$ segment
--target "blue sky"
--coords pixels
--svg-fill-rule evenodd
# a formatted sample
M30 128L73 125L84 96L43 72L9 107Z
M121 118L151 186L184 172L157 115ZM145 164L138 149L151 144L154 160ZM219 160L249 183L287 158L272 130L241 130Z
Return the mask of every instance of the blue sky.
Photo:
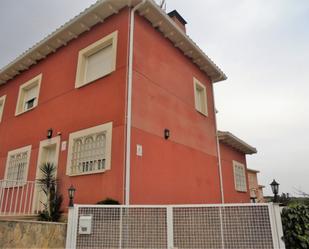
M270 194L269 184L274 177L280 184L281 190L295 195L295 189L300 189L309 193L309 165L308 161L309 149L309 136L307 130L309 126L309 101L308 92L309 72L308 68L309 54L309 0L239 0L235 1L225 0L167 0L167 11L177 9L187 21L187 33L221 68L228 75L228 80L215 84L216 105L218 110L218 125L221 130L227 130L233 133L258 149L258 154L248 157L248 166L261 171L259 178L261 184L266 185L265 194ZM4 66L27 49L94 2L94 0L29 0L25 1L9 0L0 0L0 28L1 32L0 47L0 67Z

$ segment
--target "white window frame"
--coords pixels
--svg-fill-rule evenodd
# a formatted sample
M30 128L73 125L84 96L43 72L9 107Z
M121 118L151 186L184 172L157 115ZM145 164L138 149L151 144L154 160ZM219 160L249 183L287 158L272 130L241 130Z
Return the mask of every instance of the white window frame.
M29 168L31 154L31 150L32 146L30 145L23 147L13 150L9 151L7 157L5 172L5 176L4 179L8 181L7 187L20 186L25 185L27 181ZM23 181L19 182L18 182L14 179L7 179L8 170L9 167L10 157L15 154L24 153L22 152L27 152L28 154L27 163L24 172Z
M4 110L5 103L6 97L6 95L2 96L0 98L0 123L1 123Z
M246 169L245 165L239 162L235 161L233 161L233 170L234 178L235 190L241 192L247 192L247 182L246 173ZM243 179L243 181L244 185L243 185L237 181L237 177L236 174L237 168L240 169L242 169Z
M19 91L17 103L16 107L15 116L16 116L29 111L37 107L40 93L40 89L42 78L42 74L40 74L35 77L31 79L25 83L20 86ZM26 110L25 109L24 107L25 103L25 93L27 90L32 88L36 86L38 89L36 98L32 107Z
M111 165L112 135L112 130L113 124L114 123L111 122L89 128L75 132L71 133L70 132L69 139L68 154L67 159L67 165L66 174L70 176L86 175L93 174L101 173L111 169ZM86 172L76 173L75 174L71 173L71 169L72 165L71 166L72 156L73 150L74 140L80 137L83 137L92 134L96 133L100 133L101 132L106 132L106 136L105 155L105 165L104 169L93 171Z
M111 73L116 70L116 63L117 47L118 31L114 31L114 32L93 43L85 48L79 51L78 60L77 70L75 84L75 88L79 88L90 83ZM103 75L101 75L96 78L91 80L92 81L87 81L85 80L86 74L86 68L87 58L92 55L106 47L112 45L112 57L111 66L112 64L111 70L106 73Z
M193 78L194 92L194 96L195 108L197 111L205 116L208 116L208 111L207 94L207 90L205 85L200 82L200 81L195 78ZM202 109L202 106L199 106L198 103L197 99L198 97L198 91L202 91L203 97L204 95L203 99L205 110Z

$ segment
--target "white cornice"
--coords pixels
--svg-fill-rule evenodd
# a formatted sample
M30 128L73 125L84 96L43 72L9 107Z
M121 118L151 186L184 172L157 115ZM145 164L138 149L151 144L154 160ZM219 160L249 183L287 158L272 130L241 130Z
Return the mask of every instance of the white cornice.
M220 142L232 147L233 148L243 153L248 154L253 154L257 153L257 152L256 148L253 147L248 144L231 133L226 131L218 131L218 137Z
M45 58L50 54L56 52L60 47L64 46L73 39L77 38L81 34L89 30L95 25L100 22L104 22L105 19L114 14L116 14L123 8L127 6L134 6L143 0L100 0L85 10L77 16L59 28L44 39L26 51L9 64L0 70L0 85L5 83L41 60ZM143 16L152 23L153 26L163 33L166 38L168 39L198 66L203 71L211 78L212 82L218 82L226 79L225 75L215 63L188 37L171 19L153 0L147 0L143 7L139 10L139 14Z

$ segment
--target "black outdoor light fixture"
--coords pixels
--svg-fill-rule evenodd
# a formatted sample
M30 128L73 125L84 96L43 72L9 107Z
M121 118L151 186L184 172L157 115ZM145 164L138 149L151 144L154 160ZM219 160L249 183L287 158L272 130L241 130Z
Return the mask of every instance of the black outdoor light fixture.
M275 178L270 185L273 193L274 195L274 202L277 202L278 197L279 187L280 184L275 181Z
M167 140L170 136L170 130L168 129L164 129L164 138Z
M48 139L52 138L53 133L53 129L51 128L47 130L47 137Z
M69 198L69 207L73 207L74 205L74 201L73 201L74 199L74 195L76 190L73 186L72 184L68 190Z

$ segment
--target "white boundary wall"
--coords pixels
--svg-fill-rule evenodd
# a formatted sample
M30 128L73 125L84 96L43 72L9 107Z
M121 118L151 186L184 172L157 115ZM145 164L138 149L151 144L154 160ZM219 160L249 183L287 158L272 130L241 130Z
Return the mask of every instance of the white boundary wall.
M115 206L107 205L77 205L69 209L66 248L159 248L178 249L191 248L246 249L270 249L285 248L284 244L281 238L283 236L279 206L272 204L220 204L216 205L132 205L128 206L122 205ZM90 234L81 234L80 229L80 217L91 217Z

